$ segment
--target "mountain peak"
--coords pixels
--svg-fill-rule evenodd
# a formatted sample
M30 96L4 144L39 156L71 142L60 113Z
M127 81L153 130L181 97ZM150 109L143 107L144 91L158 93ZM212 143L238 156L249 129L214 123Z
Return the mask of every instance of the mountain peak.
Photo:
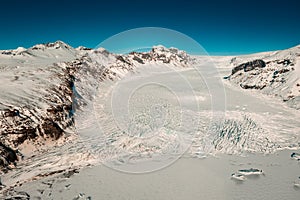
M169 52L169 48L166 47L162 45L156 45L158 46L153 46L152 48L152 52Z
M93 48L89 48L84 46L79 46L75 49L81 51L93 50L91 49Z
M32 50L45 49L71 49L73 48L69 45L60 40L58 40L54 42L50 42L41 44L34 45L33 47L31 47Z

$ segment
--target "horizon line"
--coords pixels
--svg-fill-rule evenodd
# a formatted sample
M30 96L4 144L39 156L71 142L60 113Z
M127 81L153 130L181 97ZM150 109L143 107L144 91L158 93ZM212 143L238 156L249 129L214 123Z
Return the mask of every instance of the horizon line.
M185 50L175 47L172 46L168 47L165 46L160 44L154 45L151 47L149 47L149 49L154 47L157 46L163 46L169 49L170 48L177 48L178 50L182 50L186 52L191 55L195 56L199 55L200 56L238 56L256 54L270 52L280 51L285 50L299 46L300 46L300 42L299 44L288 47L288 48L263 51L244 52L216 52L218 51L212 52L208 52L204 47L205 53L208 55L198 54L194 54L193 52L189 52L186 50ZM22 48L29 49L37 45L44 44L54 43L61 42L65 44L66 44L74 49L81 47L83 47L93 49L99 49L97 48L92 48L88 46L78 45L80 46L75 47L67 43L62 40L57 40L53 42L46 42L34 44L34 45L29 47L19 46L17 48L13 49L0 49L0 51L4 51L15 50L19 48ZM117 53L112 50L108 50L110 52L116 54L127 54L125 53ZM102 47L100 47L98 48L103 48L107 50L106 48ZM149 52L147 51L140 51L143 52Z

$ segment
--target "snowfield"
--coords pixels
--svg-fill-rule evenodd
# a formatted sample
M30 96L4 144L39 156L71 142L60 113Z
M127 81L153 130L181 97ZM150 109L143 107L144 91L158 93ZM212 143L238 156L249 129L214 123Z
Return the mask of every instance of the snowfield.
M300 46L279 51L237 56L192 56L178 49L156 46L149 52L134 52L124 55L113 54L102 48L92 49L82 47L74 48L60 41L54 43L40 44L27 49L21 47L15 50L0 50L0 164L2 171L1 195L9 197L20 196L25 199L28 194L19 192L17 188L28 185L35 181L43 181L51 177L68 178L86 166L102 164L119 171L138 173L155 171L170 165L181 157L198 158L233 155L238 161L241 156L258 155L272 155L283 150L300 150ZM54 197L49 194L47 198L53 198L60 193L53 192ZM44 199L43 192L39 192L40 197Z

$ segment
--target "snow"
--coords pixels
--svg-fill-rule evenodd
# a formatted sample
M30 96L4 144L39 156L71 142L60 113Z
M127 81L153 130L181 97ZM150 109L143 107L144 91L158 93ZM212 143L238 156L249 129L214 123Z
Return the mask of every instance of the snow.
M20 48L13 50L0 51L0 110L3 117L6 109L18 109L23 117L27 116L35 126L47 116L47 108L74 101L76 132L69 130L67 135L57 143L43 138L35 142L50 147L30 158L30 152L40 147L28 141L17 147L25 153L26 159L20 162L20 169L8 173L5 177L6 185L29 182L46 174L57 171L81 168L91 164L100 163L121 171L132 172L148 172L167 166L183 155L190 157L207 157L227 154L241 156L252 154L272 154L284 149L299 149L300 140L299 131L300 118L299 107L299 91L300 49L296 47L286 50L239 56L190 56L181 50L159 46L153 47L152 51L141 53L134 52L127 55L115 55L102 48L90 49L83 47L73 48L61 41L36 45L28 49ZM222 78L231 74L231 69L243 63L261 58L267 63L265 67L231 75L229 79ZM69 75L75 76L73 97L64 95L63 88L69 86L65 82ZM1 131L7 130L8 126L15 127L16 117L11 117L8 121L0 120ZM259 86L263 85L264 89L260 90L240 88L240 84ZM221 95L217 102L226 104L213 109L215 94ZM273 78L275 70L279 73L278 77ZM16 138L7 138L9 144ZM54 90L54 88L62 88L61 92ZM139 169L135 168L136 164L141 164ZM15 177L16 173L23 174Z

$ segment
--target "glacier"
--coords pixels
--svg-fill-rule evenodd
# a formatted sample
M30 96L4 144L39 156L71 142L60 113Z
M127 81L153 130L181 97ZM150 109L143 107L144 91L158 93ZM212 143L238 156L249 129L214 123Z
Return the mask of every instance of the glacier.
M149 172L170 165L180 157L191 157L202 158L224 154L242 156L253 154L271 154L286 149L298 150L300 146L300 116L299 112L300 86L300 46L284 50L237 56L195 56L174 48L155 46L148 52L132 52L128 54L114 54L102 48L94 49L83 47L74 48L61 41L52 43L40 44L27 49L5 50L0 51L0 133L0 156L5 185L14 187L55 174L66 174L90 165L104 164L115 169L127 172ZM262 61L265 65L257 65L256 59ZM3 191L9 191L8 187L4 187Z

